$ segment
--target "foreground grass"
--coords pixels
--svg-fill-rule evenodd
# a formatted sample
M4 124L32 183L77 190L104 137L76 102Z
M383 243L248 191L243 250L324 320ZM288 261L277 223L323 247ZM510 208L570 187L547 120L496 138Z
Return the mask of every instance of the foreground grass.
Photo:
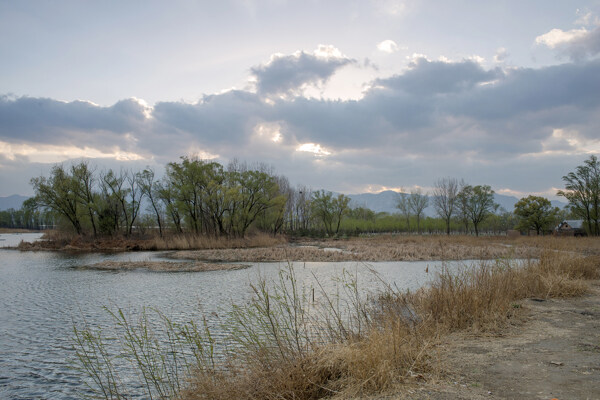
M344 303L321 292L321 304L315 305L295 280L293 269L282 270L277 285L268 285L264 280L254 286L254 299L248 304L235 307L227 321L230 334L226 342L219 345L229 350L216 357L215 344L206 320L201 328L193 324L175 325L165 319L164 329L170 338L168 345L161 345L154 337L144 317L134 323L118 312L114 313L126 354L146 386L147 398L214 399L294 399L343 398L379 392L439 374L441 368L436 357L438 345L444 336L457 331L494 331L508 324L520 310L519 301L525 298L569 297L584 294L588 289L587 280L600 278L600 257L593 255L585 256L566 251L540 250L540 259L523 264L507 261L484 262L456 273L443 269L428 286L416 292L401 292L388 287L375 297L365 297L352 279L346 281ZM127 398L99 334L89 329L75 329L80 364L92 378L92 385L102 398Z

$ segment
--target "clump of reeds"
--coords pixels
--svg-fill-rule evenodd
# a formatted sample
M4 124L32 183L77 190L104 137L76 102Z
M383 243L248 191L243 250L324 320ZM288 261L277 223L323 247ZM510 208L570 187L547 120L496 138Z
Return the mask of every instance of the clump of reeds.
M498 260L465 267L456 273L444 268L428 286L415 292L402 292L388 286L375 296L364 296L355 280L347 274L342 293L335 297L321 290L315 303L296 278L292 267L282 270L277 282L260 281L253 286L254 298L247 304L234 307L226 323L229 338L217 348L206 321L203 330L192 324L176 325L166 320L167 344L163 345L149 333L144 318L135 328L119 313L113 314L123 332L115 335L122 338L126 354L143 378L149 397L158 397L160 384L173 390L160 389L166 397L186 399L293 399L304 400L331 397L347 397L386 390L404 382L427 379L441 367L436 359L436 346L447 332L468 329L487 331L503 326L521 308L515 306L519 300L529 297L547 298L580 295L588 289L585 280L600 278L598 257L583 257L563 252L546 251L539 260L523 261ZM91 383L101 387L99 395L120 389L114 368L100 366L107 357L100 336L85 330L76 331L80 349L78 353L84 367L94 378ZM173 371L172 364L177 365L177 375Z
M241 248L266 247L279 245L287 242L286 238L282 236L275 236L264 233L256 233L243 238L239 238L217 237L209 235L179 234L166 235L162 237L154 237L141 243L140 246L146 250L185 250L208 249L224 249Z

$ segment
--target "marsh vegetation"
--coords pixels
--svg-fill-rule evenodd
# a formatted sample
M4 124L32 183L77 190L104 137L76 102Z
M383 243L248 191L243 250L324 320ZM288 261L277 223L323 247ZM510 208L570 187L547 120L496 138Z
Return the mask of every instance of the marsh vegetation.
M145 316L131 321L120 310L112 311L117 333L123 344L123 355L137 370L150 398L215 399L289 399L344 398L381 392L442 376L444 367L437 357L443 338L452 333L467 330L474 332L498 332L508 325L522 310L520 303L525 298L561 298L585 294L589 287L587 281L600 278L598 244L590 239L580 242L579 252L586 250L587 256L565 249L560 241L539 240L528 244L539 257L522 263L509 258L485 261L454 271L442 269L428 285L417 291L404 291L382 284L380 291L365 293L350 275L344 276L343 293L317 292L316 298L298 283L293 267L281 269L277 281L260 280L252 286L253 298L246 304L234 305L226 321L229 334L217 344L210 332L210 315L201 321L177 325L164 318L160 328L170 339L166 345L156 341ZM111 360L103 356L104 337L98 331L88 327L75 330L81 366L93 377L92 384L102 398L126 398Z

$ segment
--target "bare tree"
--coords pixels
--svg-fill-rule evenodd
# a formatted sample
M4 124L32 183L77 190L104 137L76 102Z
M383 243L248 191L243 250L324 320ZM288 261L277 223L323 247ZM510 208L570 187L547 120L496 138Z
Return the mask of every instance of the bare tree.
M429 201L427 193L423 194L421 189L419 188L416 190L412 191L408 198L408 202L410 209L417 218L417 232L420 233L420 220L424 210L428 206Z
M410 231L410 223L411 209L409 203L409 195L406 193L402 192L402 188L401 191L397 196L397 201L396 208L398 208L401 212L404 217L405 217L407 225L407 231L411 232Z
M459 181L455 178L446 177L439 179L434 183L433 196L433 204L439 217L445 220L447 235L450 235L450 222L457 206L457 197L459 190Z
M138 184L143 194L147 197L150 202L150 205L155 214L160 236L163 236L162 226L162 222L160 205L157 193L160 189L155 180L155 174L154 170L148 167L141 172L136 173Z

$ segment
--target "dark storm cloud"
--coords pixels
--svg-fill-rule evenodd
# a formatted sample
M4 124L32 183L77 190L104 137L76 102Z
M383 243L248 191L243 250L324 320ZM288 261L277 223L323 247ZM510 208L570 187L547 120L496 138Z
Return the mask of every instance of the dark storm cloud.
M305 84L317 84L325 82L340 68L351 63L355 63L355 61L343 56L327 56L327 57L315 55L304 52L300 52L296 54L285 56L276 56L268 63L251 68L251 72L256 79L256 85L258 93L264 96L284 94L292 93Z

